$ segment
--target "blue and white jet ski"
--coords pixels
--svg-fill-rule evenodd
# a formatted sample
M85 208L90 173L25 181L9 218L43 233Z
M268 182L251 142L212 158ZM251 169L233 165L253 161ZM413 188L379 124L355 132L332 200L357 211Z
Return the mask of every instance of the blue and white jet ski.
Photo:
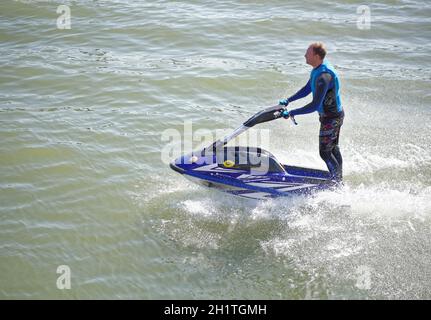
M231 194L247 198L262 199L302 194L310 194L316 191L335 187L336 183L328 171L285 165L281 164L272 153L260 148L242 147L238 146L232 147L225 146L228 142L253 126L257 124L277 119L283 116L284 107L279 105L264 110L256 114L244 123L231 134L222 140L218 140L202 150L184 155L171 162L170 167L177 172L181 173L187 178L202 185L215 188ZM292 121L296 124L295 118L291 117Z

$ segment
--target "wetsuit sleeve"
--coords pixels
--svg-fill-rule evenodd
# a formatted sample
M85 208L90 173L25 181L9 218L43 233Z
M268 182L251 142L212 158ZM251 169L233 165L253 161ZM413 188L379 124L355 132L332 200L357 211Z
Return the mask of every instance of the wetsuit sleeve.
M292 110L289 113L293 116L311 113L312 112L317 111L318 108L323 101L330 84L332 77L329 73L322 73L316 80L316 89L314 93L312 102L301 108Z
M299 91L289 98L288 97L289 102L291 102L305 97L311 93L311 90L310 79L305 86L299 90Z

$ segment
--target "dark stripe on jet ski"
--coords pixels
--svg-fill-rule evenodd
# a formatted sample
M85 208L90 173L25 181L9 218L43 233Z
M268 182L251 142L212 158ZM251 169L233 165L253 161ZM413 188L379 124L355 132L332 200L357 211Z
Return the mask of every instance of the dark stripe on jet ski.
M283 165L284 168L288 174L295 175L313 177L319 178L330 179L330 173L327 171L316 169L307 168L299 167L295 166Z
M172 162L170 164L170 168L177 172L181 174L184 174L185 172L186 171L182 169L177 166Z

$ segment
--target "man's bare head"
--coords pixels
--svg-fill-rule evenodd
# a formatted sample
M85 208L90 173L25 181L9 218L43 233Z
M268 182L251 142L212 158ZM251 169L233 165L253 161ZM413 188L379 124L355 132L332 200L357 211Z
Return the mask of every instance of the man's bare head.
M307 50L305 55L306 61L306 63L314 67L316 67L322 63L326 55L326 49L324 44L320 42L315 42L310 45Z

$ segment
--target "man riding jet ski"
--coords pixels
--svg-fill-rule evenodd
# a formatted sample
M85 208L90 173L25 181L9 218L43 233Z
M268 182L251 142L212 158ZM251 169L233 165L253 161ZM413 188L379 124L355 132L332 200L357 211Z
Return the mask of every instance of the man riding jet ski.
M172 169L201 184L218 188L233 194L249 198L261 199L296 194L306 194L340 184L342 180L342 157L338 146L340 130L343 123L344 115L339 92L339 81L337 73L330 63L324 60L326 53L326 47L321 43L317 42L310 45L305 54L306 63L314 67L310 75L310 79L305 86L290 98L281 100L277 106L266 109L255 115L222 141L217 141L200 152L185 155L177 159L170 165ZM319 152L321 157L325 162L330 171L325 171L280 164L272 154L260 148L236 147L223 147L226 143L254 125L283 117L292 119L296 125L294 116L311 113L318 111L321 124L319 136ZM290 102L303 98L313 92L313 101L302 108L288 111L286 108Z

